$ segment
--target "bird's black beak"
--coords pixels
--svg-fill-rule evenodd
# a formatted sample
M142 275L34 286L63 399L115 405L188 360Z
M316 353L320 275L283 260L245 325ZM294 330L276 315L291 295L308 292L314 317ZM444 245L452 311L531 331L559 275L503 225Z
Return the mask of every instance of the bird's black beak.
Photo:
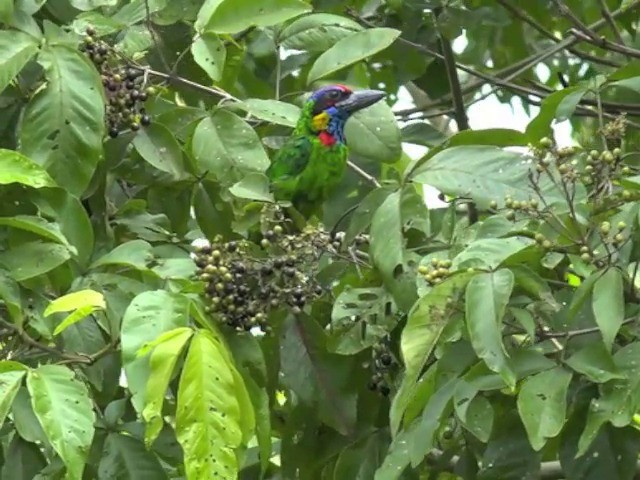
M374 104L386 96L385 92L377 90L360 90L354 92L346 99L337 103L336 106L350 114L370 106Z

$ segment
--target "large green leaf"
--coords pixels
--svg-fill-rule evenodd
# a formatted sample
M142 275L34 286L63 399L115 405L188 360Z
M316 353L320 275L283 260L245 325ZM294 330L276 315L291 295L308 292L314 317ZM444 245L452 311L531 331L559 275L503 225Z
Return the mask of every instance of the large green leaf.
M452 298L464 291L467 284L476 273L470 272L465 272L460 274L456 274L437 285L418 300L410 312L406 325L402 332L401 341L401 350L405 365L405 374L397 394L393 400L390 413L391 429L392 433L397 432L403 414L415 391L419 377L439 338L450 319L451 312L448 312L447 306Z
M157 123L152 124L140 130L136 135L133 141L134 146L142 158L157 169L170 174L176 179L181 178L184 174L182 152L177 141L168 128L161 124Z
M478 268L497 268L502 262L533 244L532 240L526 237L509 237L505 238L489 238L473 241L453 259L453 268L457 270L473 267Z
M543 100L539 113L529 124L526 130L526 134L530 142L536 142L543 137L552 134L551 128L553 120L566 120L571 115L582 98L587 92L587 88L580 86L576 86L563 89L552 93Z
M163 480L169 478L167 473L154 453L146 449L142 442L131 436L118 433L110 433L107 437L98 469L98 480L122 479L139 480Z
M70 4L74 7L80 10L87 11L97 9L100 7L106 6L110 7L114 6L118 3L117 0L70 0Z
M35 241L22 244L9 250L0 253L0 264L6 266L13 278L18 281L23 281L48 272L63 264L71 258L71 254L65 246L58 244Z
M0 426L2 426L15 398L18 391L22 383L22 380L25 375L27 368L19 363L7 360L0 362Z
M221 109L214 112L211 116L204 119L199 123L194 133L192 141L192 152L201 173L208 172L222 181L227 181L241 177L243 172L264 172L270 163L266 153L257 134L247 123L236 115L226 110Z
M604 383L614 379L623 379L624 375L618 369L608 348L602 342L591 342L580 349L566 360L567 365L577 372L582 374L595 383Z
M97 310L105 310L106 308L104 297L101 293L89 289L73 292L58 298L50 303L42 314L46 317L55 313L73 311L62 321L55 328L53 334L57 335L70 326L78 322Z
M371 242L370 255L375 266L387 277L393 278L396 267L402 264L404 260L403 253L404 241L402 229L401 202L401 191L395 191L390 194L376 211L372 219L371 228Z
M353 20L338 15L323 13L318 13L304 16L294 21L290 24L280 33L279 37L281 45L288 49L300 50L312 52L324 52L330 48L341 39L349 36L355 32L363 30L363 27Z
M291 127L295 126L302 110L298 106L288 103L276 100L267 100L254 98L250 98L240 103L232 104L244 110L252 115L262 120L272 123Z
M243 419L253 418L253 407L242 400L247 397L245 387L223 344L208 331L200 331L193 338L184 364L179 386L176 419L176 431L177 437L184 450L184 463L188 478L211 478L215 477L232 479L237 477L239 467L235 451L243 442Z
M91 399L85 385L75 378L73 371L66 367L57 365L43 365L29 372L27 379L27 385L31 396L33 409L49 441L67 467L67 479L81 480L86 460L94 434L94 426L95 416Z
M345 136L352 152L358 155L382 162L392 163L398 160L402 152L400 131L391 108L385 102L381 101L369 107L356 113L347 121L345 128Z
M150 375L146 390L145 405L142 415L147 423L145 435L145 443L151 447L163 427L162 408L167 389L176 364L184 347L194 331L187 327L180 327L161 336L163 340L154 348L149 361Z
M121 341L122 347L122 361L129 388L133 395L133 402L137 411L141 412L145 404L145 394L150 373L149 356L139 357L137 352L146 344L155 340L162 334L174 329L188 326L190 300L185 296L160 290L143 292L135 297L126 310L122 319Z
M363 60L372 55L386 48L392 44L401 33L399 30L388 28L372 28L351 34L343 38L336 43L330 48L320 55L311 68L307 77L307 83L309 84L319 79L327 76L348 66Z
M37 51L39 43L37 39L22 32L13 30L0 31L0 92L2 92L29 61L34 56ZM10 0L4 3L12 3Z
M112 265L131 267L140 270L146 270L148 264L153 258L152 246L147 242L143 240L132 240L118 246L106 254L95 261L90 268L97 268Z
M66 246L70 246L68 241L62 233L58 224L50 222L39 216L17 215L12 217L0 217L0 225L4 225L23 230L32 232L45 238L56 242Z
M610 349L612 346L619 329L623 322L625 313L623 283L622 275L620 270L616 268L610 268L596 281L593 287L592 303L595 319L601 331L605 345Z
M327 353L325 343L325 333L315 320L309 317L288 317L283 328L283 337L281 343L280 366L283 384L294 392L307 406L315 406L321 419L341 433L346 434L352 430L356 419L356 395L348 389L349 362L345 357Z
M223 72L226 55L226 48L220 38L214 32L204 32L194 41L191 47L191 52L195 61L207 74L213 81L220 81Z
M0 149L0 184L4 185L14 183L18 183L35 188L52 187L56 184L46 171L32 160L18 152L2 149Z
M4 463L2 469L2 477L14 480L30 480L38 478L38 473L48 464L38 445L34 443L28 442L18 435L15 435L9 444L5 452L5 457L11 460Z
M567 402L567 391L573 374L561 366L553 369L544 371L530 377L525 380L518 396L517 404L520 415L527 432L532 447L538 452L546 443L548 438L553 438L559 434L565 421Z
M42 50L38 58L44 69L48 81L46 87L37 93L27 105L20 130L21 152L46 168L59 185L65 187L71 194L80 195L87 187L98 162L102 157L102 141L105 129L104 120L104 103L102 93L103 87L97 71L79 51L62 45L51 45Z
M264 27L281 23L291 18L307 12L311 10L311 5L301 0L223 0L214 10L207 23L207 29L219 33L236 33L252 26Z
M466 318L467 326L473 347L479 357L483 359L490 369L500 374L507 385L514 387L516 379L515 374L510 366L509 359L502 341L502 322L507 304L514 286L514 277L512 271L505 269L489 273L482 273L475 276L469 281L466 290Z

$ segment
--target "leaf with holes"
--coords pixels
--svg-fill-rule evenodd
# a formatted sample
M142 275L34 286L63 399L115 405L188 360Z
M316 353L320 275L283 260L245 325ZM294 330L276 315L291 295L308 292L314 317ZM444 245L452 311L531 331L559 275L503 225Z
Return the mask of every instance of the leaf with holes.
M112 432L107 436L98 468L98 479L115 479L158 480L169 480L168 475L154 452L147 449L143 443L131 435Z
M362 31L363 27L353 20L337 15L325 13L319 13L304 16L294 21L282 30L279 36L283 48L313 52L323 52L329 49L340 40L356 32Z
M236 33L252 26L265 27L278 24L311 10L311 6L302 0L223 0L212 13L207 23L207 29L219 33Z
M66 367L57 365L43 365L29 372L27 379L28 390L31 395L33 409L49 441L64 463L67 468L67 477L72 480L81 480L87 458L94 434L94 426L95 416L92 403L86 386L75 378L73 371Z
M184 364L179 385L176 418L176 434L184 452L184 461L186 473L189 478L237 478L239 467L235 450L242 445L246 434L243 427L244 419L253 418L253 407L244 400L248 398L244 384L223 344L208 331L201 330L193 337Z
M221 78L226 57L226 48L220 38L214 32L204 32L194 41L191 47L191 52L195 61L207 74L214 81L219 81Z
M12 30L0 31L0 93L6 88L14 78L31 59L37 51L39 43L37 39L20 31ZM12 4L11 0L3 3Z
M37 241L21 244L9 250L0 253L0 264L6 266L13 278L20 282L46 273L60 266L71 258L71 254L65 246L53 243L48 243Z
M243 109L252 115L262 120L272 123L290 127L294 127L301 113L301 109L296 105L276 100L251 98L239 103L233 104L233 106Z
M55 187L55 182L45 170L31 159L17 152L0 148L0 164L3 168L0 168L0 184L5 185L14 183L18 183L35 188L50 187Z

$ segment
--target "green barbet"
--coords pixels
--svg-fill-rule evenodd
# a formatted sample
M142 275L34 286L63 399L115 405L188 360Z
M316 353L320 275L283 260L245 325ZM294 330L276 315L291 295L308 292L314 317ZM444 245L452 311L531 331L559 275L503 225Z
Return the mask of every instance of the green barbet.
M302 112L291 137L277 153L266 173L271 182L271 188L276 199L290 201L296 210L307 219L315 216L321 219L322 205L340 182L347 164L348 152L344 134L345 123L352 114L375 103L384 98L385 93L377 90L366 90L352 91L346 86L337 84L323 87L315 91L304 105Z

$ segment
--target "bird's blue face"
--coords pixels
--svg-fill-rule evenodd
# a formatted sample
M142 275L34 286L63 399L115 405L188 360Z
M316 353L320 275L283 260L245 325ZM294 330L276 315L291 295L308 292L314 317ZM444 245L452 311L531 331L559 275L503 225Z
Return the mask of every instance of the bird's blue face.
M319 132L325 132L338 142L345 143L344 134L344 126L347 120L352 114L377 102L386 96L384 92L376 90L365 90L353 91L343 85L337 84L320 88L311 95L309 101L314 103L312 113L312 128Z

